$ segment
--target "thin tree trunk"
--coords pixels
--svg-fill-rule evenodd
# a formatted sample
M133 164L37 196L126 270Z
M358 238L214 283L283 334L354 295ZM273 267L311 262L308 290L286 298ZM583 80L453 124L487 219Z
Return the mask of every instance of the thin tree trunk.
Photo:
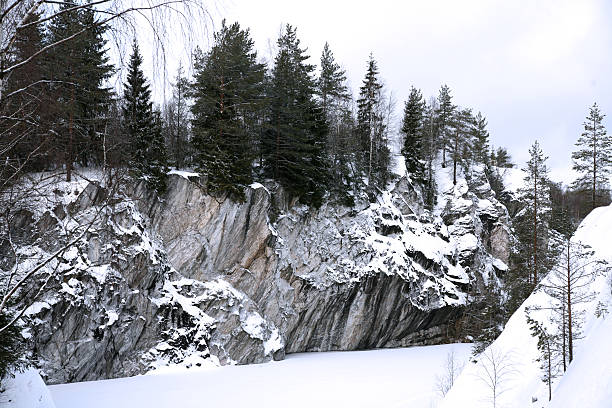
M552 380L551 375L552 370L551 369L551 352L549 340L548 338L546 343L547 347L547 352L548 372L548 378L547 378L549 397L549 401L551 400L552 396L551 384Z
M456 185L457 181L456 179L457 167L457 160L458 140L458 134L456 134L455 137L455 143L453 155L453 185Z
M537 170L536 166L534 173L534 212L533 216L534 226L534 236L533 249L534 267L533 282L534 288L537 284L537 176L538 178Z
M567 288L566 286L567 294L568 322L568 345L569 363L571 363L573 359L572 319L571 296L571 281L570 276L571 272L570 253L570 244L568 241L567 252Z
M596 172L597 168L596 163L596 130L595 118L593 121L593 173L592 194L592 209L595 209L595 205L596 205L595 201L596 193Z
M567 333L566 322L566 306L564 303L562 306L562 347L563 367L563 371L565 372L567 368L566 357L567 353L566 338Z
M69 182L71 181L72 165L73 157L73 122L75 94L74 86L73 84L71 92L71 102L69 118L69 134L68 153L66 159L66 181Z

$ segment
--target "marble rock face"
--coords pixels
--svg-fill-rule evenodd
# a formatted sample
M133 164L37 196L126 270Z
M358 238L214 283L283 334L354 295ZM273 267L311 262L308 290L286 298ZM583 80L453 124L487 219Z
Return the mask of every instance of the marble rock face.
M90 182L76 191L54 192L71 196L58 206L22 214L18 227L30 230L21 241L23 253L43 257L69 240L65 224L90 217L94 222L84 236L22 290L24 298L35 296L45 278L52 276L25 313L23 335L30 346L32 359L45 373L48 384L137 375L170 363L186 366L257 363L283 358L286 352L349 350L439 343L453 339L452 324L461 314L468 287L481 285L506 266L510 237L507 209L494 198L485 179L441 193L438 208L425 211L420 193L403 177L371 203L359 199L352 209L326 202L319 210L289 202L278 189L272 193L259 183L247 188L244 203L206 194L193 178L171 175L167 193L159 198L141 185L108 202L106 189ZM99 212L102 203L112 203Z

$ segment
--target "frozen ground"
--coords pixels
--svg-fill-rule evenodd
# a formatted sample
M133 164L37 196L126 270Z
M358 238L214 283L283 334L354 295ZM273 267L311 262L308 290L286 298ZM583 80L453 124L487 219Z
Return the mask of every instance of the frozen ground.
M140 407L144 408L259 407L273 408L280 407L386 407L430 408L436 399L436 376L442 376L448 353L453 350L458 361L464 362L470 354L471 345L467 344L446 345L350 352L307 353L291 355L282 361L256 365L233 366L205 369L165 369L149 375L112 380L49 386L57 408L128 408Z

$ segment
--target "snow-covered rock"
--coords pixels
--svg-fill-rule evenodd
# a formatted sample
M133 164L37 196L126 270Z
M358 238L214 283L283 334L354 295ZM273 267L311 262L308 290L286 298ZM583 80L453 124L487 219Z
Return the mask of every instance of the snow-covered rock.
M134 375L170 365L197 367L209 365L254 363L283 358L286 352L348 350L437 343L449 340L448 327L461 313L468 288L479 288L505 268L508 231L507 211L494 197L486 180L466 182L463 177L458 185L442 191L436 211L425 211L419 192L404 178L400 178L372 203L359 201L353 209L327 203L317 210L289 202L277 188L256 183L247 189L243 204L206 194L197 184L197 175L175 171L170 177L167 194L161 199L140 185L134 191L121 191L109 207L101 207L109 192L96 183L61 184L53 193L62 197L60 205L47 209L42 201L35 211L24 210L22 225L32 229L31 240L24 239L19 250L27 259L42 259L67 240L66 227L102 211L102 216L82 239L39 274L39 282L54 270L46 288L23 317L34 362L43 369L50 384ZM31 296L38 286L33 284L24 289L24 297ZM18 263L16 267L27 270L27 263Z

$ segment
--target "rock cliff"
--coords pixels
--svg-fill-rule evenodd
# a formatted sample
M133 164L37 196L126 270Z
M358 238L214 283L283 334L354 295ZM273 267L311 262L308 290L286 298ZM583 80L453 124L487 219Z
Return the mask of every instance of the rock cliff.
M42 259L59 249L88 218L94 221L71 248L63 252L22 291L22 297L37 299L25 312L23 336L30 342L32 356L52 383L110 378L142 373L163 365L247 364L283 358L285 353L308 351L347 350L439 343L452 337L451 322L461 314L469 288L480 287L506 268L510 233L507 210L495 198L483 174L475 168L469 181L462 179L457 186L442 187L436 210L424 210L420 194L404 177L379 196L376 203L361 202L353 209L327 203L317 210L288 202L280 191L271 192L259 183L248 188L243 204L208 195L197 185L197 179L180 172L171 176L167 194L160 198L140 187L119 193L107 206L109 192L95 182L59 183L53 193L62 199L52 207L41 202L33 209L24 207L18 226L31 229L19 243L19 258ZM29 265L12 258L3 268L23 273Z

